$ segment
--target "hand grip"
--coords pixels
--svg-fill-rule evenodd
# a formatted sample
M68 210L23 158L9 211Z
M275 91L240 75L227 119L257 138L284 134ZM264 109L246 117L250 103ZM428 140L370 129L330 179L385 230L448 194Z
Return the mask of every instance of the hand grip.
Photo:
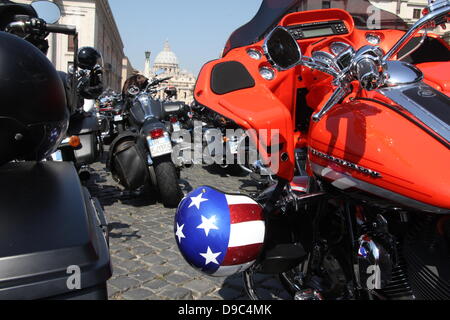
M59 25L47 24L45 28L47 32L56 33L70 35L76 35L77 31L75 26L65 25Z

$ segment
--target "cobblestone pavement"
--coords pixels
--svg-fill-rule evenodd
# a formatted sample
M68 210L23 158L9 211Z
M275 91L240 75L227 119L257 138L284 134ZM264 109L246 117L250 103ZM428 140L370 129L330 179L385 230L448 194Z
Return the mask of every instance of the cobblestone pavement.
M98 198L103 206L110 224L110 245L114 274L108 284L110 299L129 300L247 300L241 275L225 278L212 278L204 276L190 267L184 260L178 251L173 231L175 209L166 209L148 195L138 195L124 192L105 170L104 162L92 165L92 177L88 185L92 194ZM230 177L221 168L196 166L182 171L180 183L186 193L201 185L211 185L227 192L251 193L258 190L249 177ZM289 298L283 290L281 284L272 277L257 275L258 293L265 299Z

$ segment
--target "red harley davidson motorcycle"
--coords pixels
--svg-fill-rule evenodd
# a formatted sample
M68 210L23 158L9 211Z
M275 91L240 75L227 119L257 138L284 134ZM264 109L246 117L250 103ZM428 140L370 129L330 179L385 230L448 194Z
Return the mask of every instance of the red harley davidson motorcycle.
M232 34L221 59L207 63L201 71L194 93L197 104L221 115L238 128L274 131L279 135L277 183L255 199L263 206L266 227L265 248L253 266L244 273L246 289L251 298L259 299L252 277L257 273L277 274L286 289L298 300L347 299L450 299L450 97L450 47L443 39L427 31L449 22L450 2L446 0L430 1L423 17L410 28L397 16L376 8L367 0L331 1L331 8L321 9L322 1L300 0L264 0L255 18ZM262 157L269 158L273 147L268 139L257 137Z

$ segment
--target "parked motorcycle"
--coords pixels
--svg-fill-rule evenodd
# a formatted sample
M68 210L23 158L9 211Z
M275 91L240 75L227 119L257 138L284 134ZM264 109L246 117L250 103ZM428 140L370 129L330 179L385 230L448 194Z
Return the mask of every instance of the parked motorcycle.
M127 116L125 112L125 103L122 98L122 95L114 92L104 92L98 99L98 117L102 133L102 139L106 144L110 144L105 142L107 140L112 141L120 134L124 132L127 127L127 122L126 120Z
M53 160L60 161L72 161L80 174L81 180L88 180L90 176L88 166L98 161L103 153L103 148L102 133L95 103L95 99L102 93L103 89L102 81L103 67L102 57L98 51L91 47L85 47L78 49L78 35L74 35L75 50L76 54L74 58L76 62L69 70L69 77L65 74L61 74L69 91L74 91L72 99L68 100L71 115L66 139L62 143L59 149L53 156Z
M130 129L119 135L111 145L107 166L117 181L128 190L132 191L145 187L150 187L158 191L163 204L168 207L177 207L183 195L178 182L180 167L176 167L172 159L172 154L174 143L170 137L173 130L173 124L170 120L182 111L184 107L182 103L164 102L152 98L157 86L170 78L156 79L148 83L143 91L132 85L127 92L134 98L126 102L128 106L127 111Z
M53 2L37 1L30 6L7 1L0 4L0 19L4 24L0 33L0 53L2 64L0 71L0 89L2 98L0 116L0 188L1 218L0 265L0 299L56 299L60 300L91 299L108 299L106 282L112 274L108 243L107 223L101 205L81 184L74 166L67 162L44 161L56 150L66 133L69 123L69 114L65 90L59 75L45 55L48 45L45 40L50 32L69 35L76 35L75 27L54 24L59 18L59 9ZM50 17L52 12L57 12L57 17Z
M312 0L265 0L254 19L234 32L228 41L222 58L206 64L201 71L194 93L197 103L214 111L245 129L268 130L255 136L266 167L276 168L277 182L254 199L240 195L226 194L209 187L200 187L188 195L181 203L177 211L174 230L179 248L186 260L196 269L213 276L227 276L243 272L246 289L252 299L259 299L254 277L258 273L278 275L283 286L297 300L350 299L413 299L450 300L450 169L450 124L449 120L450 46L436 35L425 31L450 22L450 2L446 0L430 1L423 17L410 28L398 17L382 10L377 11L377 25L367 25L373 8L369 1L332 1L330 9L312 10ZM297 161L296 150L308 153L303 161ZM307 176L295 176L306 169Z

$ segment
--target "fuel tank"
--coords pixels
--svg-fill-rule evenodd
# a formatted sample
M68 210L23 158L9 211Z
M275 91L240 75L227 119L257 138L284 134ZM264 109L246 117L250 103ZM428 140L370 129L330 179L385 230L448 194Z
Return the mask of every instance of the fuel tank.
M384 200L394 207L443 214L450 214L450 173L449 126L450 102L448 97L421 84L416 86L397 89L380 90L378 94L395 103L389 104L374 100L357 100L339 105L320 121L312 124L310 133L309 168L319 178L328 182L334 187L349 194L362 195L366 198L378 202Z

